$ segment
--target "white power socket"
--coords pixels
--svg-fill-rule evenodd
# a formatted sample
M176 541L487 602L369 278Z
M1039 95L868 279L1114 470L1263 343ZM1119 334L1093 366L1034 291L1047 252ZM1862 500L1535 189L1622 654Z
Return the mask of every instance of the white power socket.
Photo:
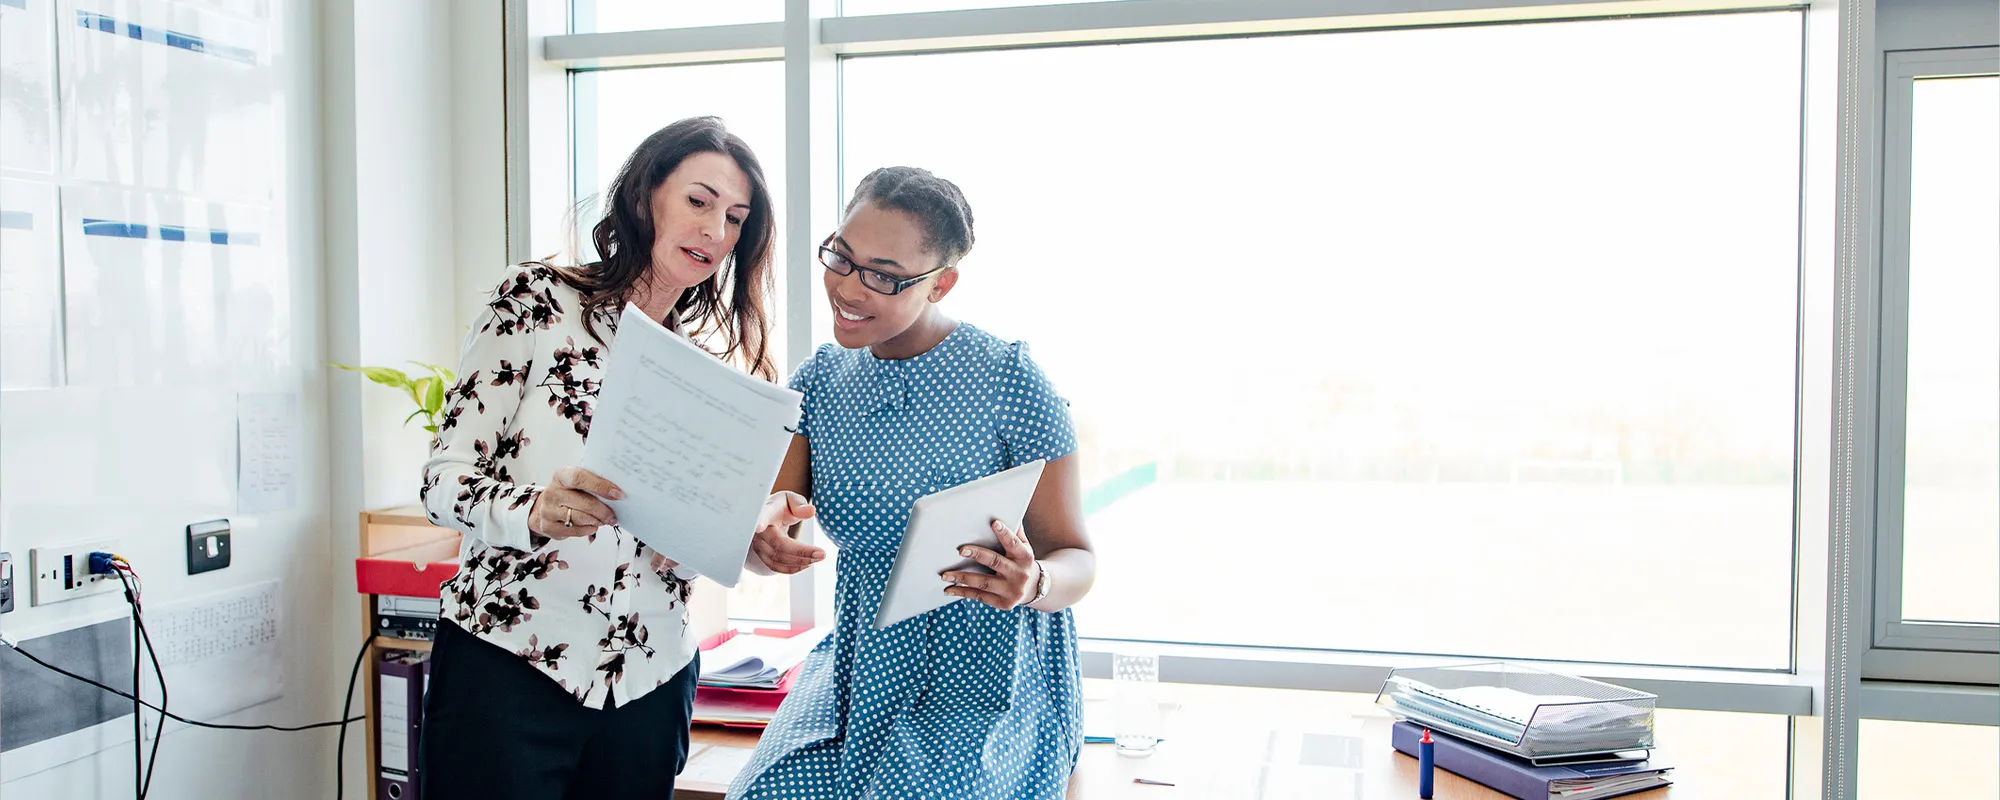
M29 550L32 575L32 605L39 606L119 590L122 585L115 575L107 574L92 575L89 571L89 554L93 552L114 553L116 540L99 540L63 546L36 548Z

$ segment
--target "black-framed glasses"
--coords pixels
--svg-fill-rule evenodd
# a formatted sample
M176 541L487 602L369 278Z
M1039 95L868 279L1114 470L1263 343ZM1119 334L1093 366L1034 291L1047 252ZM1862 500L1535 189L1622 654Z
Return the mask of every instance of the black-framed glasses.
M831 247L831 236L818 248L818 257L823 266L837 274L845 276L857 272L863 286L879 294L896 295L910 287L940 273L950 267L944 266L914 277L903 278L875 269L857 264L850 258Z

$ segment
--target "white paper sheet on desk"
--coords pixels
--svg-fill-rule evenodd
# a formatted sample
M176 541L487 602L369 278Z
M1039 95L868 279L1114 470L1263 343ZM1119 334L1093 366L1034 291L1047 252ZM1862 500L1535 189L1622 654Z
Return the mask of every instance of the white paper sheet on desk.
M824 634L823 628L789 637L766 636L753 633L742 633L702 654L700 681L706 685L775 688L786 673L802 662Z
M691 756L677 779L683 783L707 783L727 786L747 764L754 753L754 749L717 745L711 745Z
M593 416L581 466L616 484L625 493L622 500L609 502L622 528L663 555L730 588L738 582L760 508L770 491L800 415L800 394L739 372L628 304L621 319Z

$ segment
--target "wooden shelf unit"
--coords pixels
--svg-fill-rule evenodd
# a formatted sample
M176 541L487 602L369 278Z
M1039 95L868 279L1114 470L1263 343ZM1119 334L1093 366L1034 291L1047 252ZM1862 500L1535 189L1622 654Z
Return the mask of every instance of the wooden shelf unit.
M415 505L375 511L363 511L360 516L360 558L372 560L408 560L414 571L427 564L434 568L440 560L455 560L460 538L459 532L431 524L422 508ZM376 800L380 770L378 747L378 708L379 664L383 653L398 651L430 652L433 642L376 635L363 658L364 664L360 681L364 686L365 743L367 768L365 797ZM359 597L363 639L374 634L374 613L375 595L363 593Z

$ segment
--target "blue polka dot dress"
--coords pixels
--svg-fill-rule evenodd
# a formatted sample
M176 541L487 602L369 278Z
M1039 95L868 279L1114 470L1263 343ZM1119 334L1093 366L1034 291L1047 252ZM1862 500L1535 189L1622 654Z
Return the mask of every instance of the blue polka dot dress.
M1044 613L1024 606L1006 612L966 599L881 630L872 625L915 499L1036 459L1057 459L1075 450L1074 427L1065 404L1020 343L1007 343L964 322L932 350L904 361L879 360L867 351L823 346L790 381L805 396L800 432L810 440L813 498L821 525L837 545L835 627L809 656L799 679L727 796L743 800L783 798L950 798L957 800L1053 798L1062 796L1081 744L1081 699L1073 612Z

